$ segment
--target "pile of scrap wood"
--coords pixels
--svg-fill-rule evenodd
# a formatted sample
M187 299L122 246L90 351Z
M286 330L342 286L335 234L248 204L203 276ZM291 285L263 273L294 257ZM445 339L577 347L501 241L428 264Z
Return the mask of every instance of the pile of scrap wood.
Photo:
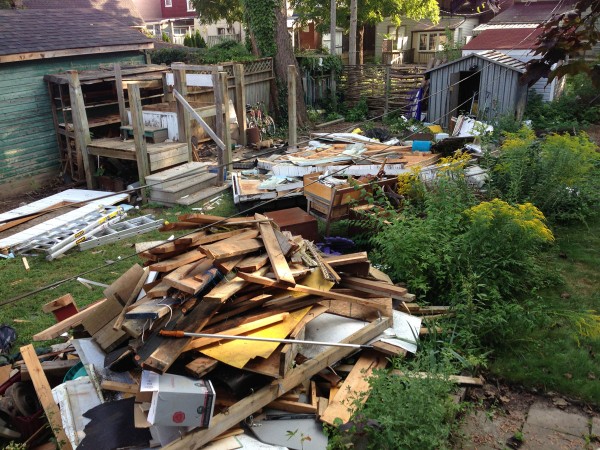
M169 241L137 244L145 267L136 264L103 291L106 297L34 336L34 340L54 339L72 327L92 337L71 340L89 376L58 385L63 393L59 415L42 368L27 346L23 348L26 366L35 377L34 385L58 439L68 439L73 445L95 449L158 444L172 448L199 448L234 428L250 416L264 421L263 431L274 425L273 419L308 419L314 428L319 421L331 424L339 417L345 422L350 419L349 400L368 390L368 374L387 365L389 355L405 355L403 341L397 339L403 316L410 317L408 337L421 333L421 319L409 314L437 317L446 312L444 308L419 308L404 288L395 286L385 274L371 266L365 252L336 256L322 256L312 242L282 231L265 215L228 219L198 214L187 214L163 227L163 231L188 230L187 234ZM215 389L214 414L200 427L180 427L190 418L180 410L159 415L155 393L147 387L149 378L173 377L173 373L201 380ZM355 364L337 372L331 367L359 351ZM286 446L311 448L307 442L290 440ZM283 426L284 440L287 424L267 433L274 441ZM84 390L92 396L85 409L81 401ZM172 406L192 400L184 393ZM200 408L205 421L207 404ZM68 384L80 381L76 390ZM80 415L91 419L81 423Z

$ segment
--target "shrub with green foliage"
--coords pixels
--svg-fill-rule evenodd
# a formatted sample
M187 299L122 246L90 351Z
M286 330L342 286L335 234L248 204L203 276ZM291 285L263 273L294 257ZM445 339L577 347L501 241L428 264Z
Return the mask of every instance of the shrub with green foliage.
M171 40L168 34L164 31L163 31L161 35L161 40L164 42L171 42Z
M238 62L251 61L256 59L245 47L245 46L234 41L226 41L209 48L196 48L192 47L170 48L164 48L151 51L152 61L156 64L165 64L169 65L174 62L181 62L189 64L214 64L232 61ZM193 39L190 36L188 40Z
M590 78L584 74L568 78L564 92L556 99L551 102L543 102L541 95L534 92L530 92L525 113L525 118L532 120L535 129L547 132L579 131L592 123L600 123L600 90L594 88Z
M345 115L346 121L353 122L359 122L364 120L367 118L369 109L367 103L366 98L362 97L361 98L358 103L351 108L348 109Z
M583 220L595 213L600 202L600 155L595 144L591 142L585 132L574 136L550 134L538 141L532 130L524 127L516 133L507 133L498 158L488 159L487 163L492 170L490 189L493 194L513 203L531 202L543 212L549 220Z
M454 417L458 407L449 396L454 388L448 377L450 371L448 366L438 362L436 358L418 358L414 361L408 362L396 358L393 367L402 371L402 375L393 375L388 371L378 371L369 379L370 387L369 397L364 405L360 407L360 399L356 399L355 406L358 410L348 424L328 429L329 439L328 450L342 450L350 448L381 450L406 449L434 450L450 448L448 442ZM428 377L418 377L417 372L428 372Z

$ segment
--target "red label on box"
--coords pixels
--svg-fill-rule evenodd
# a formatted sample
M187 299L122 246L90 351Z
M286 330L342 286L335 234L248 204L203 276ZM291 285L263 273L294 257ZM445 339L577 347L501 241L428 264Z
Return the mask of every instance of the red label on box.
M185 419L185 413L182 411L178 411L174 413L172 417L173 422L178 424L183 422Z

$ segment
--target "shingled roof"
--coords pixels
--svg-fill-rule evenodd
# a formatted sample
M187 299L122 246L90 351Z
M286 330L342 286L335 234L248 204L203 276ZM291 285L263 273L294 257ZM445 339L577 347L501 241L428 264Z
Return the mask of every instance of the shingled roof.
M550 18L554 14L559 14L573 8L577 0L563 0L559 2L555 1L547 1L520 3L516 3L506 10L502 11L488 22L489 24L510 23L542 23Z
M86 9L74 9L69 11L67 16L63 10L51 9L49 10L0 10L0 63L9 62L96 53L108 53L118 51L129 51L153 48L153 41L138 31L99 12ZM51 28L53 32L39 32L47 29L49 23L64 25Z
M89 9L101 14L109 16L128 26L144 26L144 21L133 0L23 0L23 7L30 10L35 9L58 9L70 12L74 9Z

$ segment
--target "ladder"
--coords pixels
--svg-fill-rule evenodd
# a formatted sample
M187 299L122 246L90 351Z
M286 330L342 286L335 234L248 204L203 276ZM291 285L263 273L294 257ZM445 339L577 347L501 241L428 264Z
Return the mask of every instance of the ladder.
M13 253L22 253L33 250L43 251L47 253L46 260L52 260L84 241L89 237L97 233L103 229L119 221L126 216L126 210L133 208L129 205L122 206L112 206L104 207L83 217L46 232L30 240L20 244L13 248Z
M159 228L165 223L162 219L156 220L151 214L143 216L109 225L96 234L87 237L85 241L80 243L79 247L81 251L96 247L121 240Z

